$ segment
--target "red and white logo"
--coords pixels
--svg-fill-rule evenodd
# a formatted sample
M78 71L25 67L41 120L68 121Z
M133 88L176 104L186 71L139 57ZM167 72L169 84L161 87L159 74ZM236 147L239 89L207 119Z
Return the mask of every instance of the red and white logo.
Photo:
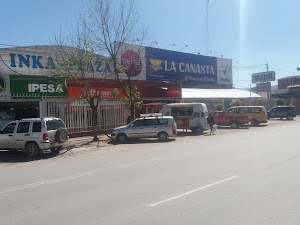
M128 50L121 55L121 64L126 68L125 72L128 76L133 77L139 75L142 69L142 62L139 55L135 52L130 50Z

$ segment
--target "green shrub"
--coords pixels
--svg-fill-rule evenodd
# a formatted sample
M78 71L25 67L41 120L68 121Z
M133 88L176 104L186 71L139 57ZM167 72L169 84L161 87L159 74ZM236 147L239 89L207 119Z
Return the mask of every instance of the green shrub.
M283 99L278 98L277 100L276 98L276 105L279 106L285 106L286 105L286 101Z
M242 106L242 103L239 99L235 99L231 101L230 105L231 107L236 106Z
M222 104L215 104L214 107L216 111L222 111L224 109L224 105Z

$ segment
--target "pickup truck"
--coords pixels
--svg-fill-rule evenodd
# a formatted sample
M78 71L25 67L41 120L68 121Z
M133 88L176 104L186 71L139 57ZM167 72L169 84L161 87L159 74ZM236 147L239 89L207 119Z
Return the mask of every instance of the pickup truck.
M237 129L240 125L247 124L250 122L250 118L247 116L233 115L226 115L224 111L215 111L214 114L214 118L215 124L219 125L230 126L235 129L236 127Z

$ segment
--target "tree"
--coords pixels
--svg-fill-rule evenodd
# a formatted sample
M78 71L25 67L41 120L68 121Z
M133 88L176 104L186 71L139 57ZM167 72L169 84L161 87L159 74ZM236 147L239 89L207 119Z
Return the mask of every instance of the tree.
M286 105L286 101L283 99L278 98L277 100L276 98L276 105L279 106L285 106Z
M140 27L134 0L123 0L119 1L107 0L90 0L88 6L88 10L86 15L82 21L83 26L88 30L92 39L96 44L98 53L106 56L110 58L110 64L112 67L113 74L124 94L126 96L125 103L130 110L132 119L134 116L135 109L142 103L138 101L139 95L138 87L131 82L131 73L139 66L136 62L136 60L132 60L130 64L126 66L122 66L119 59L125 44L128 43L134 44L140 50L146 36L146 29ZM123 77L125 71L125 78Z
M98 106L102 99L101 96L101 88L97 89L93 88L89 83L87 78L98 78L102 83L111 72L107 64L104 63L104 66L97 72L95 69L95 64L101 60L104 61L108 60L96 54L95 55L96 47L95 42L91 41L88 35L87 30L82 27L78 26L75 35L71 37L67 37L65 42L61 37L56 38L57 49L56 47L56 65L61 65L51 69L53 72L55 77L63 77L67 79L74 79L78 82L82 82L81 83L80 95L78 97L84 101L88 102L92 112L93 134L93 141L98 141L97 133L98 127ZM47 63L51 65L51 62Z
M236 106L242 106L242 103L239 99L235 99L231 101L230 105L231 107Z
M216 111L222 111L224 109L224 105L222 104L215 104L214 107Z

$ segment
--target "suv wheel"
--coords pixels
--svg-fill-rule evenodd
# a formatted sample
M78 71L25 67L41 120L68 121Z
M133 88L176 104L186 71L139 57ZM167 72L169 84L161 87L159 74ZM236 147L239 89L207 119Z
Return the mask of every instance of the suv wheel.
M159 142L160 141L166 141L168 138L168 134L165 132L160 132L158 135Z
M116 140L120 143L125 143L127 141L127 137L126 134L125 134L121 133L123 134L118 134L116 138Z
M289 114L287 116L287 120L293 120L293 115Z
M249 122L251 122L251 126L255 127L259 125L259 124L258 120L254 119L253 119Z
M239 123L235 121L232 121L230 125L231 127L231 128L235 129L239 127Z
M34 142L29 142L28 144L27 142L26 149L26 153L28 156L34 158L32 157L37 157L39 154L39 150L40 152L39 146Z

